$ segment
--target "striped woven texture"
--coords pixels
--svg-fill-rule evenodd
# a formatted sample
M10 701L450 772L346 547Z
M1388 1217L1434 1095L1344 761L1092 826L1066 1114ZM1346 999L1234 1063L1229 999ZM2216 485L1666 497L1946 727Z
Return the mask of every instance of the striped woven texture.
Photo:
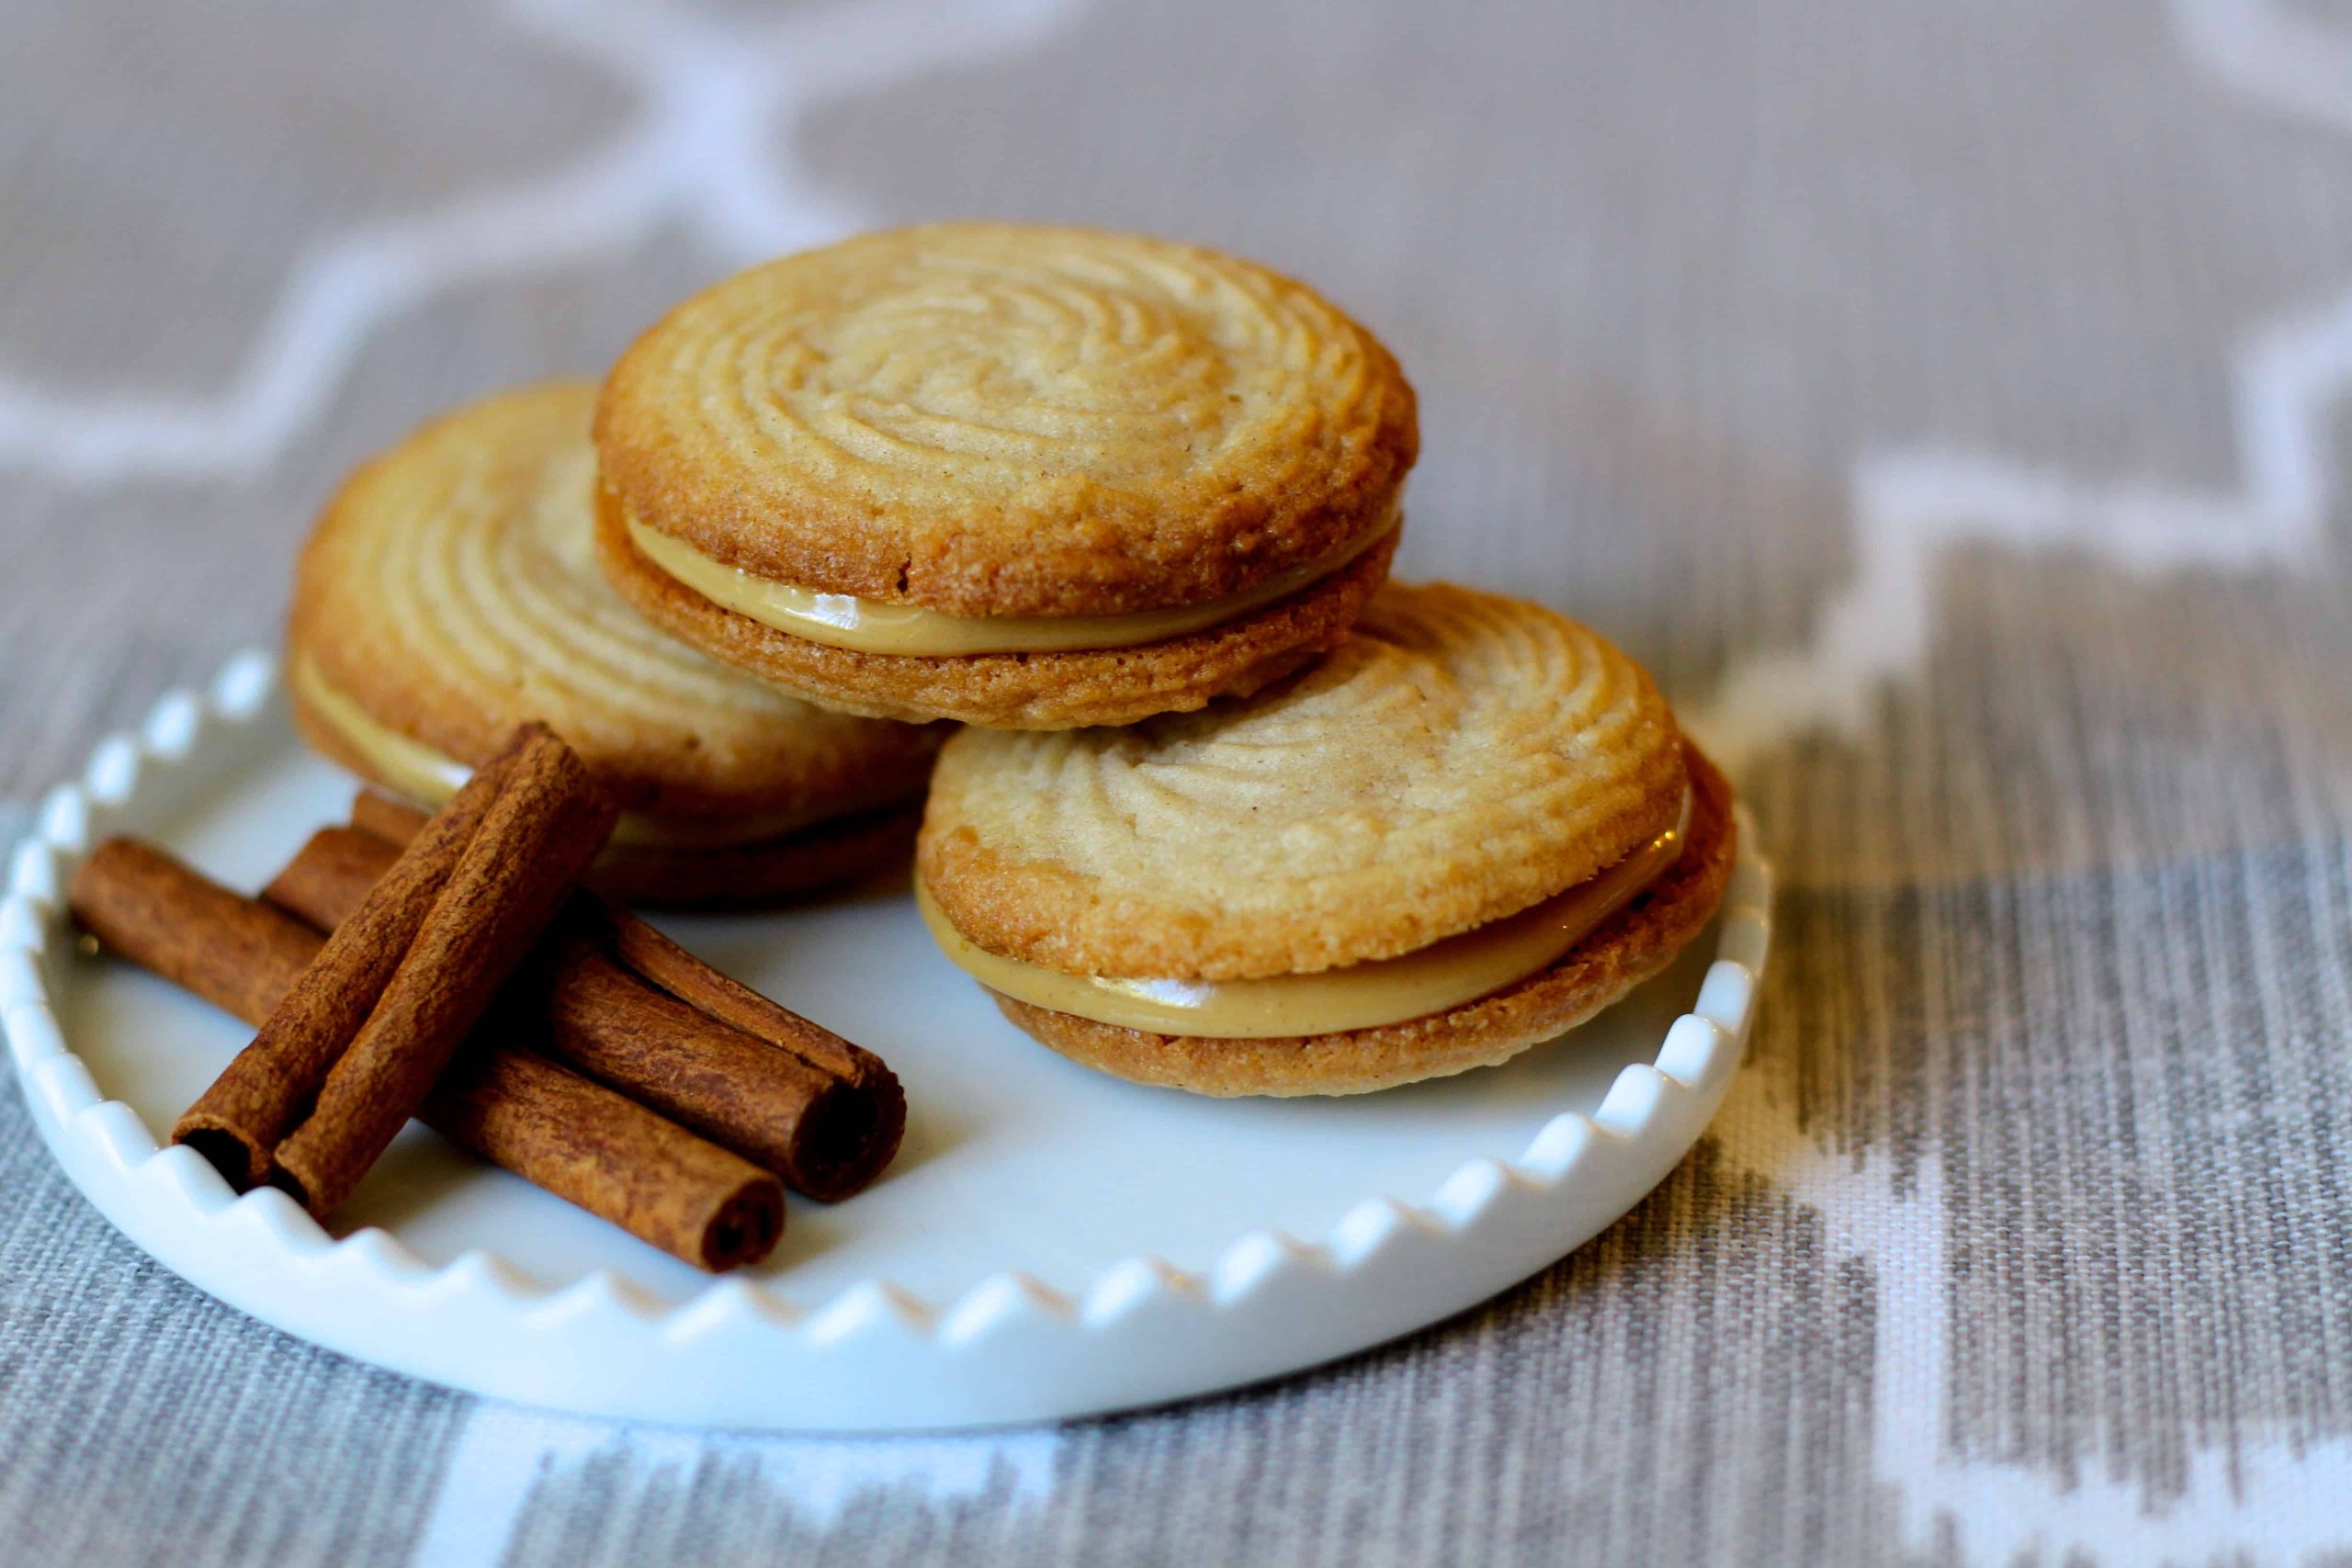
M53 1169L15 1091L0 1091L0 1561L13 1565L860 1563L2297 1563L2352 1559L2352 10L2338 0L1775 1L1637 6L862 0L666 11L637 0L146 7L93 0L5 0L0 81L0 836L107 730L277 626L295 541L343 469L442 406L515 380L596 371L667 304L740 265L876 223L968 213L1089 221L1203 240L1310 278L1395 346L1420 392L1425 441L1399 571L1529 593L1597 624L1640 659L1742 781L1782 875L1777 952L1750 1059L1710 1138L1625 1222L1492 1306L1375 1354L1246 1394L1059 1429L896 1441L765 1440L629 1429L489 1406L336 1359L215 1306L124 1245Z

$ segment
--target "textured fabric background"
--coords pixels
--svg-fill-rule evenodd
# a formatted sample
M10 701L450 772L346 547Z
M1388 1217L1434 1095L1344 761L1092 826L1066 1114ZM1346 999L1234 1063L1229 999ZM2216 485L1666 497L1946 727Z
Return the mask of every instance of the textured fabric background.
M1126 1419L959 1440L805 1442L633 1431L481 1405L320 1354L209 1303L122 1244L50 1167L13 1092L0 1097L0 1560L11 1564L730 1563L2310 1562L2352 1558L2352 589L2338 471L2352 420L2352 8L2339 0L1585 6L852 0L779 11L585 4L186 6L11 0L0 14L0 833L104 731L276 626L292 542L343 468L442 405L521 378L599 367L661 306L736 265L873 222L975 212L1133 225L1223 244L1312 276L1393 342L1423 393L1426 448L1402 570L1539 593L1623 637L1739 771L1783 875L1779 945L1753 1055L1710 1140L1631 1218L1535 1282L1416 1340L1262 1392Z

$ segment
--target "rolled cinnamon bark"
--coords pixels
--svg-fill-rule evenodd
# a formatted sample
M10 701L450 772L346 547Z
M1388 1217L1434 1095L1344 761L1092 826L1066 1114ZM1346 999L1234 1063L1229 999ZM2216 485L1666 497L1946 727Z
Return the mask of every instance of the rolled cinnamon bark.
M328 1073L311 1112L274 1150L270 1179L321 1219L332 1213L422 1103L461 1042L560 907L609 835L618 809L576 753L542 728L530 725L506 775L359 1031ZM325 949L333 952L344 931L339 926Z
M282 912L245 898L149 844L118 837L103 841L87 855L68 886L68 906L76 922L104 947L248 1023L258 1025L269 1017L325 943L319 932Z
M597 905L614 955L620 964L690 1006L796 1056L818 1069L874 1094L896 1099L896 1117L876 1117L893 1127L890 1153L903 1131L903 1093L893 1073L880 1058L712 967L639 917L606 900L583 892L582 900ZM429 820L423 812L369 789L356 795L349 820L352 829L395 846L408 845Z
M709 965L642 919L606 903L602 908L619 963L682 1002L830 1075L844 1092L835 1095L840 1110L816 1128L804 1156L807 1170L798 1190L814 1198L834 1201L862 1189L887 1167L903 1139L906 1113L903 1087L883 1060Z
M426 1123L466 1148L529 1151L528 1180L709 1271L722 1272L765 1257L775 1247L786 1224L783 1190L775 1177L635 1102L527 1051L460 1052L425 1101Z
M785 1212L781 1186L773 1175L686 1131L623 1096L527 1053L489 1042L477 1032L427 1097L418 1118L460 1146L699 1267L720 1271L764 1258L782 1233ZM97 846L74 876L68 897L75 919L105 947L250 1023L266 1019L324 943L319 932L278 908L240 897L148 845L119 838Z
M804 1029L836 1042L840 1055L874 1063L862 1080L829 1071L652 985L608 957L611 917L594 900L583 900L542 943L538 958L513 987L501 1013L548 1055L607 1085L783 1177L787 1185L812 1197L836 1200L866 1185L894 1150L904 1123L903 1097L895 1077L874 1057L800 1020ZM261 896L317 927L329 928L358 906L398 853L387 841L354 829L330 828L317 831Z
M261 1025L254 1039L175 1125L172 1137L201 1153L240 1191L257 1184L269 1176L274 1149L310 1111L336 1062L361 1030L510 773L529 737L520 733L503 753L477 773L441 812L425 823L401 856Z

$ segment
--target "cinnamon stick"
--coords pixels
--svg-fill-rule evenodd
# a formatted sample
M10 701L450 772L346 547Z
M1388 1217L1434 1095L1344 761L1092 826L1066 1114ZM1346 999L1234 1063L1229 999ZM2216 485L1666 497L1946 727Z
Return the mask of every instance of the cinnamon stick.
M549 1062L488 1040L478 1031L426 1099L418 1118L455 1144L690 1262L717 1272L758 1260L772 1249L785 1224L782 1190L775 1177L620 1095ZM75 919L107 948L250 1023L266 1021L324 943L320 933L278 908L240 897L146 844L119 838L98 845L76 874L68 897Z
M844 1114L831 1125L823 1160L813 1164L803 1192L828 1201L848 1196L865 1186L890 1162L903 1137L906 1114L904 1090L895 1073L879 1058L709 965L643 919L608 904L602 908L619 963L687 1005L827 1073L852 1092L844 1105L857 1107L855 1118Z
M321 1219L333 1212L422 1102L462 1041L610 834L617 808L578 756L542 728L527 727L519 752L358 1032L327 1073L311 1113L276 1149L269 1179ZM322 961L344 941L340 926L322 952Z
M706 963L642 919L608 906L605 911L616 955L621 964L688 1004L850 1082L865 1083L890 1073L880 1058L795 1012Z
M785 1195L776 1177L623 1096L526 1051L463 1052L443 1075L425 1102L427 1123L460 1145L480 1150L528 1150L530 1169L519 1172L536 1184L711 1272L722 1272L763 1258L774 1249L785 1224Z
M266 1021L320 952L325 941L317 931L278 910L254 902L218 885L164 852L140 840L116 837L99 843L84 860L68 886L68 907L76 922L102 946L250 1024Z
M887 1167L903 1139L906 1102L901 1084L883 1060L712 967L640 918L584 890L574 897L575 919L600 928L603 943L619 964L695 1010L776 1048L844 1086L848 1093L830 1095L831 1109L797 1135L789 1169L775 1165L794 1190L819 1200L836 1201L864 1189ZM363 791L354 799L352 829L395 845L409 843L426 820L422 813L372 791ZM307 865L318 840L281 877L328 868ZM327 909L296 906L299 913L330 924ZM339 901L352 897L347 879L336 890ZM749 1155L749 1149L715 1132L710 1134ZM331 852L337 857L356 852L345 844ZM277 899L281 886L275 883L263 896ZM347 862L337 867L339 876L349 876ZM338 913L352 908L346 900L334 906ZM620 1086L637 1093L635 1081Z
M174 1126L173 1140L197 1149L240 1191L268 1178L274 1148L307 1114L338 1057L360 1031L514 765L526 738L517 739L469 781L442 812L421 826L407 850L259 1028L254 1039Z
M883 1097L872 1088L830 1073L653 987L607 956L603 908L584 902L545 941L527 975L510 988L514 1005L501 1010L539 1050L779 1175L796 1190L829 1199L845 1196L872 1179ZM353 829L328 828L316 833L263 892L263 898L321 928L331 927L356 908L398 853L388 842ZM880 1069L898 1114L888 1144L903 1122L903 1101L894 1075Z

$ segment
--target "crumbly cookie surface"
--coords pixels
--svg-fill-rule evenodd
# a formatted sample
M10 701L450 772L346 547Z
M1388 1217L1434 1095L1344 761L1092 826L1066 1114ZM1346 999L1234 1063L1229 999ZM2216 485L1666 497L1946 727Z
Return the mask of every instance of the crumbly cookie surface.
M673 816L770 815L812 820L917 794L943 732L855 718L797 700L679 643L646 622L607 583L594 560L594 457L587 434L596 389L591 382L560 382L519 389L454 411L358 468L331 502L304 547L298 568L288 649L382 725L469 765L486 759L525 717L548 721L638 810Z
M943 914L986 950L1076 975L1217 979L1306 973L1397 954L1515 912L1590 877L1674 823L1687 775L1674 717L1645 671L1591 629L1529 603L1445 585L1386 586L1358 620L1353 635L1323 662L1255 697L1127 728L1038 735L966 730L943 749L918 849L920 872Z
M1419 449L1414 396L1392 355L1372 334L1307 287L1255 265L1197 247L1104 231L956 222L876 233L763 265L690 299L640 336L607 378L595 424L603 477L641 522L754 575L795 585L970 615L1103 615L1212 601L1322 558L1374 527L1393 503Z
M1394 533L1335 574L1256 612L1203 631L1158 642L1114 649L928 657L878 654L831 647L797 637L712 603L652 566L631 542L616 508L607 503L601 510L597 544L605 576L644 616L693 645L816 702L849 714L916 722L936 718L1013 730L1124 725L1159 714L1196 710L1218 696L1251 694L1346 639L1352 623L1384 581L1397 543Z
M1689 757L1694 796L1690 838L1684 854L1663 878L1555 964L1508 989L1442 1013L1387 1026L1287 1039L1233 1040L1167 1035L1120 1028L995 996L1005 1017L1041 1042L1084 1065L1129 1079L1216 1097L1329 1095L1367 1092L1498 1064L1580 1024L1664 968L1702 931L1724 900L1737 853L1729 784L1694 750Z

